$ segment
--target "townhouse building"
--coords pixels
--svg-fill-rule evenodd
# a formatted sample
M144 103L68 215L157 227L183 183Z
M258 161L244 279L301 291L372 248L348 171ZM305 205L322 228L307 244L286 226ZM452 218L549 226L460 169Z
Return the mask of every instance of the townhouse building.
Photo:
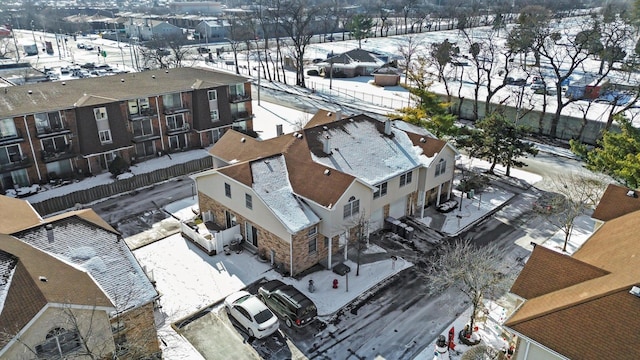
M65 81L33 84L4 88L0 103L0 191L63 179L94 175L107 171L111 161L118 156L132 164L166 153L210 146L227 130L252 131L251 85L247 78L221 72L197 68L177 68Z
M412 214L419 214L425 206L434 205L450 198L457 151L446 142L438 139L425 130L401 121L380 121L364 115L346 116L322 110L318 112L301 131L262 141L256 140L236 131L229 131L210 149L215 168L193 176L197 186L200 211L204 221L212 224L211 228L226 229L239 226L245 248L259 253L285 272L295 275L319 263L332 267L337 252L372 232L382 228L386 217L400 218Z
M0 329L3 335L0 341L0 359L68 359L161 359L161 350L155 325L154 308L160 296L120 235L91 209L72 211L44 219L25 201L0 195L0 207L7 210L0 219Z

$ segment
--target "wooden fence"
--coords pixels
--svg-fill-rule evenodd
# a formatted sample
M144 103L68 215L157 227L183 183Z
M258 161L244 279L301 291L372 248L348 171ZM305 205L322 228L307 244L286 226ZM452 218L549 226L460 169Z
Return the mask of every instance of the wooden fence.
M67 194L31 204L40 215L44 216L72 208L76 207L78 204L83 205L91 203L97 200L109 197L142 188L180 176L194 173L212 168L213 164L211 156L200 159L192 160L188 162L157 170L147 173L139 174L129 178L120 180Z

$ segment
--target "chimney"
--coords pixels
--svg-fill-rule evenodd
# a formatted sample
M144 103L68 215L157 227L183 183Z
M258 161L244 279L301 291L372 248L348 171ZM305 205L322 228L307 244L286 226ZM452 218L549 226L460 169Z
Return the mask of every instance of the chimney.
M392 132L391 131L391 121L392 120L388 119L385 121L385 125L384 130L385 135L390 136Z
M327 135L322 138L323 150L323 152L327 155L331 155L331 148L330 141L330 137Z
M47 234L48 241L49 243L53 243L54 241L54 235L53 228L52 224L46 224L45 227Z
M277 136L279 136L283 135L283 125L281 124L277 124L276 127L276 132Z

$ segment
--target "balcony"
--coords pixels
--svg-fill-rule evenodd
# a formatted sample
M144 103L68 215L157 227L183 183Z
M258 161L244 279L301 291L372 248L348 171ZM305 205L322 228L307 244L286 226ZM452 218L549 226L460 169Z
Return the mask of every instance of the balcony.
M156 134L143 134L134 132L132 142L137 143L141 143L147 141L155 140L160 139L160 135Z
M28 167L31 165L31 161L29 157L25 155L20 156L12 156L11 161L7 163L0 163L0 172L6 172L15 170Z
M236 103L248 101L252 100L250 94L230 94L229 99L231 104L232 103Z
M69 158L74 157L75 153L72 148L71 144L67 144L64 148L60 149L50 150L41 150L41 159L46 162L50 162Z
M179 106L170 107L166 106L163 106L163 111L166 115L182 113L188 112L190 111L189 106L189 104L185 102L185 103Z
M184 123L182 126L178 127L173 127L168 126L166 130L167 135L176 135L181 133L185 133L190 131L191 127L189 123Z
M9 145L14 143L18 143L24 141L24 139L21 132L17 129L15 133L11 133L5 134L0 132L0 145Z
M145 109L140 109L139 113L129 114L129 120L132 121L142 120L146 119L150 117L155 117L157 114L155 110L156 109L148 108L143 108Z
M253 116L248 113L250 112L246 111L241 111L237 112L233 112L231 115L231 117L234 122L241 121L245 121L251 119Z
M43 138L56 135L65 134L71 133L71 131L63 126L64 125L55 125L57 126L41 128L37 130L37 137L39 138Z

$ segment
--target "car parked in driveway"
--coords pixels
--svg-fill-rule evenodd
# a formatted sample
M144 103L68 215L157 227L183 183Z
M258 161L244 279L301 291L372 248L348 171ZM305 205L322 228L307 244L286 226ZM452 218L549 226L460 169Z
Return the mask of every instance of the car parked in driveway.
M299 327L307 325L317 318L317 309L312 300L292 286L284 283L278 280L272 280L260 286L258 293L263 302L275 313L284 320L287 327L297 326Z
M224 301L224 305L228 315L236 320L246 331L250 337L263 338L272 334L279 329L279 323L278 319L268 307L255 296L245 291L239 291L228 296Z

